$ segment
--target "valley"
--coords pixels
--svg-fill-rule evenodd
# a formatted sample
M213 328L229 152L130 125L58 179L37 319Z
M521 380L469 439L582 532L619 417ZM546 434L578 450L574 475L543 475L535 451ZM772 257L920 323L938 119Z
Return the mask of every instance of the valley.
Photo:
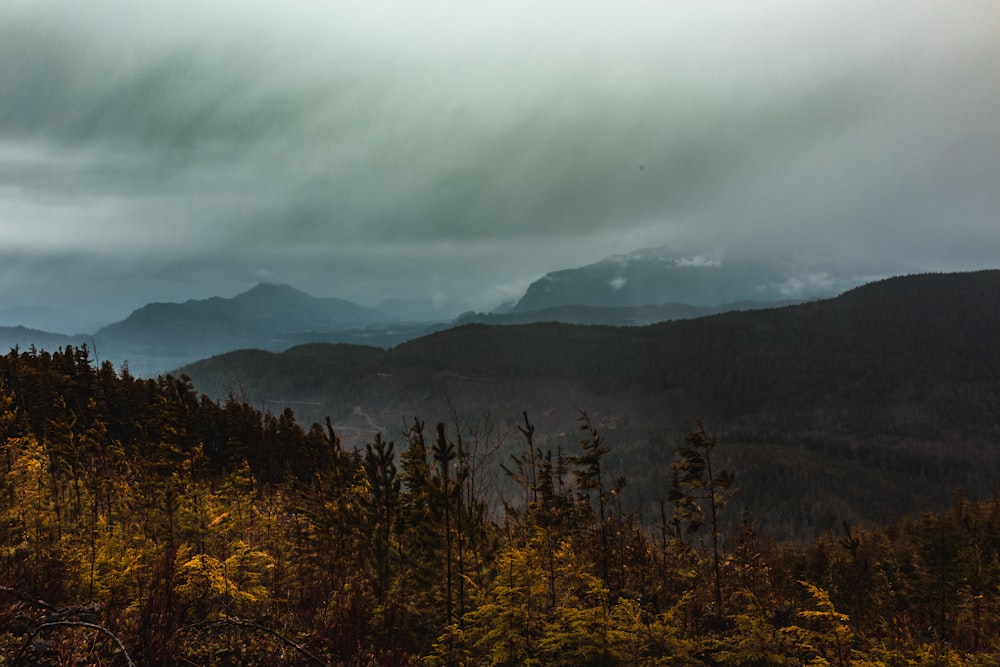
M585 410L606 432L616 470L631 481L625 493L631 505L649 517L668 482L672 451L698 418L718 437L720 457L739 473L740 499L760 520L761 531L780 539L811 539L846 522L871 526L947 505L959 486L974 497L991 497L1000 473L996 405L1000 404L1000 356L992 336L1000 327L1000 271L901 277L862 286L833 299L765 310L744 311L641 327L620 328L549 323L514 326L465 325L416 339L391 349L313 344L278 353L241 350L180 368L202 392L221 400L230 394L264 408L289 404L304 423L330 418L347 442L360 447L374 435L371 422L388 438L398 437L414 416L437 420L475 420L488 414L500 434L513 435L523 412L528 412L547 447L570 446L576 417Z

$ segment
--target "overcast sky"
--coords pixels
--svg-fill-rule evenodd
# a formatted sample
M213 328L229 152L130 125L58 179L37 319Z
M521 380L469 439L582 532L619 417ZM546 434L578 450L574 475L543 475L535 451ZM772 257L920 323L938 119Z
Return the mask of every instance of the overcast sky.
M805 272L839 271L852 275L1000 267L1000 4L995 0L732 0L428 2L111 1L0 0L0 309L46 304L119 320L145 302L234 295L261 281L287 283L318 296L338 296L372 306L384 297L433 297L446 310L487 309L518 295L540 275L642 247L668 245L685 253L793 259Z

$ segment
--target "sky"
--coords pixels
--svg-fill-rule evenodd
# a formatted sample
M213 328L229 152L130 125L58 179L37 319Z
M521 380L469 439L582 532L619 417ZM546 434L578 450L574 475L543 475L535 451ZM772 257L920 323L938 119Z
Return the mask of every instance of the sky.
M874 276L913 272L1000 268L1000 8L996 0L712 0L491 2L273 1L0 0L0 310L46 305L113 322L147 302L235 295L262 281L289 284L317 296L336 296L371 306L387 298L428 299L441 314L488 309L520 295L540 275L644 247L670 247L684 255L777 259L808 275Z

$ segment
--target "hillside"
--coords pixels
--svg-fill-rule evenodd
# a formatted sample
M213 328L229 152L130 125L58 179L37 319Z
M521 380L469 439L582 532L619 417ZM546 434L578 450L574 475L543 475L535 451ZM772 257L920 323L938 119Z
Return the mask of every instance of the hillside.
M741 497L775 535L801 536L836 527L842 521L869 523L945 505L958 485L979 496L992 494L1000 467L995 406L1000 404L1000 352L994 342L1000 327L1000 271L973 273L899 277L859 287L833 299L768 310L738 312L636 328L592 327L552 324L497 327L470 325L436 333L379 354L318 345L245 364L246 353L219 356L184 368L200 390L216 396L238 387L249 400L280 404L275 387L300 404L295 409L308 421L328 415L360 438L371 437L374 426L394 434L409 415L490 414L511 424L524 409L536 417L540 434L556 437L580 407L614 430L616 463L632 481L631 500L640 505L666 483L665 454L699 416L720 436L721 451L740 473Z
M990 621L1000 607L1000 500L975 502L956 492L948 509L869 529L850 524L802 544L769 540L745 488L738 488L720 443L698 425L663 454L676 476L654 496L656 519L645 521L621 500L633 481L621 474L620 433L583 417L568 425L573 440L554 450L525 418L505 457L500 433L461 419L428 423L416 416L395 440L372 436L363 448L346 447L335 429L299 425L289 410L267 415L238 400L210 401L181 376L142 380L91 359L86 348L13 351L0 358L0 663L16 665L245 665L395 666L513 664L708 667L723 665L993 665L1000 654L1000 626ZM379 365L382 352L340 346L324 370ZM317 349L288 354L289 361L305 362Z

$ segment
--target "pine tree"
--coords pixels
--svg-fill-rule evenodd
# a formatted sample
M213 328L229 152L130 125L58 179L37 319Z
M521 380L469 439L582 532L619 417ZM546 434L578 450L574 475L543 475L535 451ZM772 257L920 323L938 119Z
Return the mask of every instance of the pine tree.
M675 525L679 527L684 524L684 533L689 535L700 529L707 520L710 531L714 604L713 613L716 621L721 621L723 613L722 578L721 573L720 516L734 490L735 474L725 470L714 472L712 454L716 441L705 432L700 420L695 430L688 434L684 445L676 450L680 458L673 466L673 484L669 497L675 508Z
M375 635L379 643L387 647L393 646L394 639L393 635L397 604L390 597L394 576L398 565L399 532L401 523L400 506L401 481L397 475L394 453L394 443L383 440L381 433L377 433L373 442L366 445L364 468L370 491L368 497L368 526L371 531L371 556L374 573L374 592L377 602Z

